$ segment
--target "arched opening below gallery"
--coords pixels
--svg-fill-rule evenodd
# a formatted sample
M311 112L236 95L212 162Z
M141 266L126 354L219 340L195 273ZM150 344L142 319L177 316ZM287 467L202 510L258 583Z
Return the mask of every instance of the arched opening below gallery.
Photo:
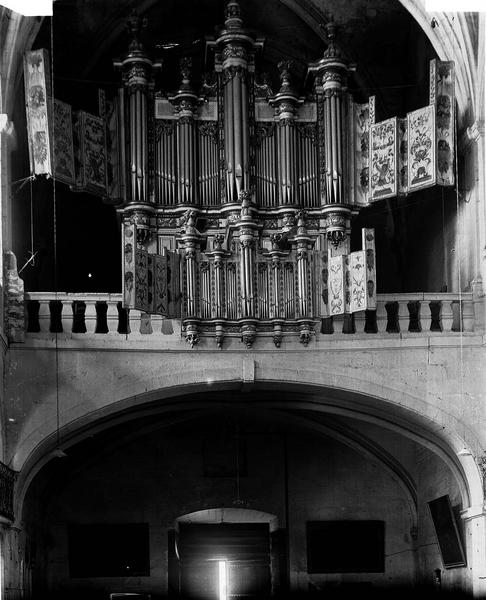
M472 523L460 517L465 508L463 491L451 467L427 446L377 422L365 422L357 415L320 414L315 411L296 411L279 403L272 392L260 390L258 394L266 408L258 408L259 402L245 403L246 393L233 391L229 403L216 403L229 392L194 395L191 409L134 417L86 437L66 451L67 458L50 460L35 476L25 496L19 537L24 559L22 578L25 598L109 598L111 594L145 594L154 599L178 596L220 600L221 582L225 580L227 600L237 596L263 597L291 592L302 594L349 594L414 588L467 594L472 591L471 551ZM465 558L455 561L439 546L437 533L444 535ZM440 500L448 521L437 528L429 503Z

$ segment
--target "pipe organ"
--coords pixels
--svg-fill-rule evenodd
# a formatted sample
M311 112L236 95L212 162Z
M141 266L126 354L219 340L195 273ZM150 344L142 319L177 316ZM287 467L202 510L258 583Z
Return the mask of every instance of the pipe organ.
M53 111L40 101L49 94L45 76L49 68L46 51L28 52L24 61L28 132L32 174L51 174L74 188L100 194L116 205L122 221L123 299L125 307L181 320L183 333L192 347L203 337L213 337L220 348L227 337L238 337L250 348L258 335L272 337L277 348L285 337L297 337L305 346L312 340L317 324L341 315L377 308L374 230L363 229L361 250L350 252L351 218L371 202L408 193L433 185L454 185L454 64L436 60L431 63L430 104L403 117L376 121L374 98L358 105L347 90L347 78L354 67L345 60L336 39L336 26L332 21L326 25L328 44L322 58L307 65L313 88L306 96L297 90L291 60L278 63L280 83L277 91L256 73L256 55L263 50L263 41L245 28L237 0L227 1L224 27L205 47L211 67L200 86L195 85L190 57L180 60L180 84L172 94L155 89L155 73L164 67L150 59L141 42L143 23L134 13L128 21L130 41L126 55L113 63L121 71L122 84L115 98L95 116L79 110L70 129L71 106L52 98ZM58 151L52 161L50 131L54 129ZM55 117L53 127L48 122L52 111Z

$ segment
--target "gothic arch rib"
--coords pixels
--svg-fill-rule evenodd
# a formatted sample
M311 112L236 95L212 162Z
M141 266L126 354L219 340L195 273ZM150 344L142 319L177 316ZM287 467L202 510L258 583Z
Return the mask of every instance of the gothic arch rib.
M425 6L423 0L398 0L418 23L431 43L441 60L453 60L456 65L458 114L459 122L466 125L478 118L483 107L471 104L477 93L478 73L477 58L474 51L475 39L478 34L478 16L474 13L430 13L425 10ZM432 27L432 18L435 18L436 25Z

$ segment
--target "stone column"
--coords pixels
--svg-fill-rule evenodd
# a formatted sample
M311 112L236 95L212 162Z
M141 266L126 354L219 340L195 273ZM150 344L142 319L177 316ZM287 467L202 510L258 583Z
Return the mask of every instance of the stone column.
M181 241L184 248L184 252L186 276L186 284L185 288L186 298L186 309L184 317L185 337L186 341L190 343L191 348L198 344L199 340L199 323L200 321L198 279L197 264L197 253L199 249L199 240L200 236L195 227L197 212L193 210L188 210L184 217L185 223L181 237Z
M472 580L472 596L478 598L486 596L486 514L483 509L478 507L479 511L472 508L465 511L461 515L466 524L467 529L470 536L470 556L468 556L468 565L471 570Z
M309 256L309 251L311 239L308 235L305 225L305 216L303 210L298 214L297 232L295 239L297 250L297 270L298 292L298 319L300 335L300 342L305 346L307 346L311 338L313 326L310 287Z
M243 343L250 349L256 336L254 273L255 232L257 228L257 223L253 220L250 202L251 196L249 192L244 191L240 194L241 202L241 208L240 219L238 223L240 251L240 286L241 308L241 333Z

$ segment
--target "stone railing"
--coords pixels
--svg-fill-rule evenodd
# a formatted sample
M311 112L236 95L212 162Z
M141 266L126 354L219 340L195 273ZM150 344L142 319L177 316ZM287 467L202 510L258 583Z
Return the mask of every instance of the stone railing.
M103 336L152 335L181 335L180 322L123 308L120 294L77 294L31 293L26 294L25 310L27 338L52 334L82 334L86 336ZM327 318L316 324L316 333L320 337L335 334L365 334L369 335L416 334L424 336L479 331L478 323L475 319L475 307L472 293L457 294L453 293L410 293L406 294L378 294L377 309L337 318Z

